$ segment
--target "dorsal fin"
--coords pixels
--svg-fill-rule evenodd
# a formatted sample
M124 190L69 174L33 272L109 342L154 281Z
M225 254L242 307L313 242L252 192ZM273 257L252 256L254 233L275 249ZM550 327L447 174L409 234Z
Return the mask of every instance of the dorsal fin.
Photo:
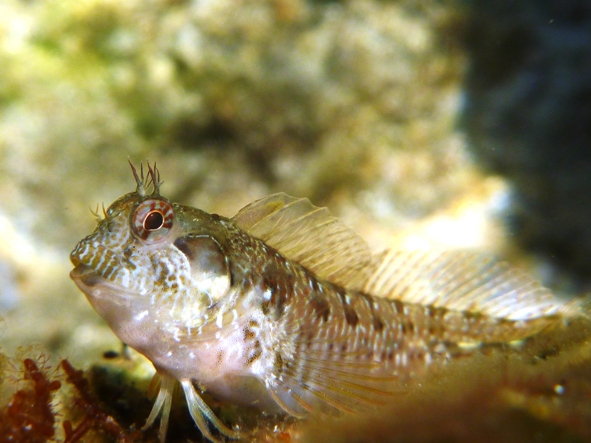
M322 278L345 287L354 280L359 280L359 272L371 262L371 253L365 241L353 231L336 218L331 216L328 209L313 206L308 199L298 199L279 192L254 202L239 211L232 219L239 227L275 248L288 258L298 262Z
M552 295L550 291L525 274L510 267L506 262L499 262L487 256L477 253L462 251L387 251L376 256L367 270L369 276L362 289L364 292L377 296L396 299L406 302L443 307L452 310L476 312L495 317L517 320L525 320L558 313L564 305Z

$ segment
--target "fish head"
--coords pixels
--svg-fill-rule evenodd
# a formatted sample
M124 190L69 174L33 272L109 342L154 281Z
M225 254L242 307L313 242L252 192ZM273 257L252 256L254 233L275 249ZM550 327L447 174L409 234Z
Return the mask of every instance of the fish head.
M211 215L199 210L178 205L160 195L156 169L150 169L155 192L148 194L144 186L143 173L141 178L134 172L138 186L136 191L125 195L111 204L92 233L79 242L70 255L74 268L69 275L100 315L105 319L116 332L125 324L131 324L138 318L155 323L196 327L203 322L205 312L224 296L230 286L230 275L228 261L219 243L208 233L207 224ZM117 334L125 341L130 339Z

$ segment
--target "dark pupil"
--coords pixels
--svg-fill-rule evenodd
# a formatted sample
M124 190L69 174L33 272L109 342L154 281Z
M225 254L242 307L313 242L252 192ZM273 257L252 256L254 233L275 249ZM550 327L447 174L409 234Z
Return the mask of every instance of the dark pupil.
M144 221L144 229L151 231L160 229L162 226L164 221L163 216L159 211L153 211L147 215Z

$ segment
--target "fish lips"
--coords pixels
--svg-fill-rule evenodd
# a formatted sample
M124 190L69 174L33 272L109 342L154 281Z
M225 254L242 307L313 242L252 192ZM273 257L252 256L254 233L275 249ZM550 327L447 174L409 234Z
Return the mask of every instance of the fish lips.
M82 286L90 288L95 286L101 283L105 283L106 281L103 277L98 274L95 270L88 266L80 263L75 266L75 267L70 273L70 277L84 293L85 291Z
M85 294L93 306L100 300L110 301L116 304L120 304L136 296L136 293L113 282L103 277L91 267L79 262L70 273L70 277L81 291Z

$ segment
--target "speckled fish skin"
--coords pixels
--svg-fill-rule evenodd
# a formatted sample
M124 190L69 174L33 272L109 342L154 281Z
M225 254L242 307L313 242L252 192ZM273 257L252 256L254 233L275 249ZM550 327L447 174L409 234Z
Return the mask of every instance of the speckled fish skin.
M159 173L150 166L147 180L133 169L138 189L114 201L91 235L81 240L71 254L73 280L121 340L149 358L161 379L160 391L145 427L161 416L160 439L164 442L174 385L180 381L194 422L206 437L214 441L223 436L240 439L241 433L224 425L200 398L194 384L227 401L258 405L269 411L284 411L299 418L310 412L357 411L383 403L404 389L404 382L435 364L468 352L480 344L511 341L532 335L559 317L563 306L538 284L507 266L471 253L387 252L371 258L363 241L323 209L312 206L308 201L277 194L251 204L231 219L173 203L159 195Z

